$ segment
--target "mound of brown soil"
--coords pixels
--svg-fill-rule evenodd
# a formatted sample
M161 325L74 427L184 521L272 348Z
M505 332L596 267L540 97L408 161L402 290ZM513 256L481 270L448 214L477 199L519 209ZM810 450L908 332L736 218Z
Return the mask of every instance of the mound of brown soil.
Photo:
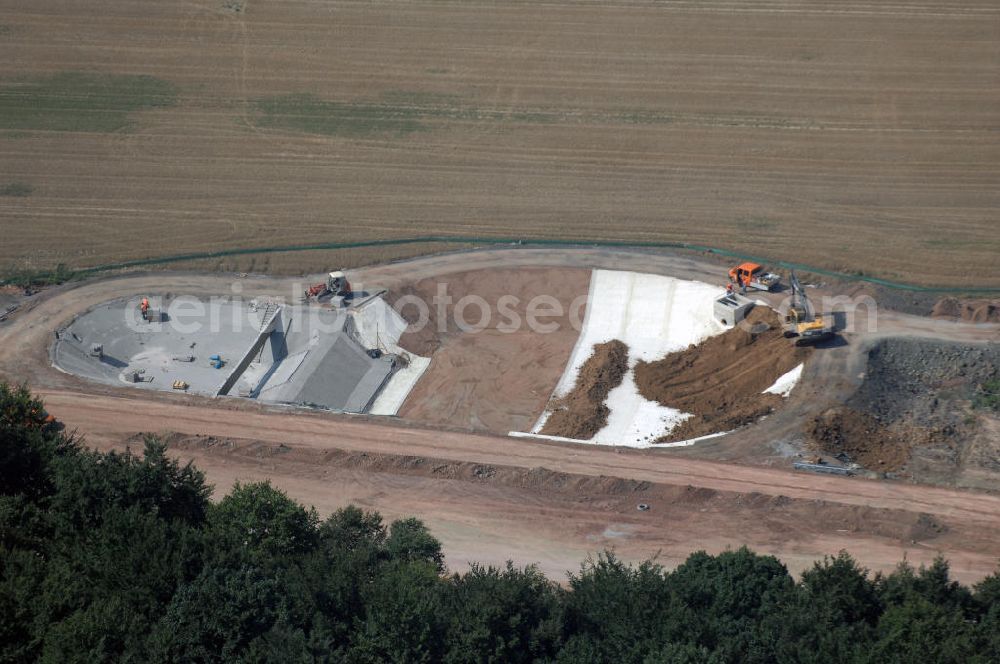
M810 347L798 347L784 337L780 319L776 312L766 307L756 307L749 315L744 324L655 362L640 362L635 369L635 378L640 394L647 399L694 415L658 442L682 440L737 428L752 422L774 410L783 400L781 396L760 394L781 376L806 360L812 351Z
M956 320L979 323L995 323L1000 322L1000 301L980 300L962 300L952 297L943 297L934 306L930 315L934 318Z
M551 435L584 440L590 439L607 424L609 409L604 403L610 391L620 385L628 368L628 347L618 339L601 344L595 344L592 355L581 368L572 391L557 401L554 410L546 422L541 433Z
M933 481L953 481L963 475L978 483L981 472L993 474L990 464L991 453L979 458L973 451L979 446L986 418L978 417L973 405L980 384L1000 377L1000 349L991 345L973 346L916 339L883 339L869 350L862 385L842 404L806 422L806 431L816 452L856 462L872 470L903 471L919 479ZM986 449L997 449L987 443Z
M829 410L813 418L807 429L809 436L823 450L835 455L844 454L866 468L888 471L897 470L906 464L911 454L913 439L883 425L870 414L847 407L842 407Z

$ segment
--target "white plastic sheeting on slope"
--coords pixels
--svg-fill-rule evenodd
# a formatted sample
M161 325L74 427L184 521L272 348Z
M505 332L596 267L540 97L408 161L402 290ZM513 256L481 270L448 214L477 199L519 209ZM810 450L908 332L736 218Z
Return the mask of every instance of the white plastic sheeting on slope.
M798 366L778 378L773 385L766 389L763 393L777 394L784 397L788 397L801 378L804 367L804 364L799 364Z
M529 433L512 431L507 434L512 437L521 438L533 438L557 442L561 442L591 444L602 444L592 440L581 440L555 436L545 435L537 433ZM660 443L650 446L656 448L670 448L687 447L703 441L723 436L732 432L728 431L710 434L686 440L667 443Z
M376 348L385 353L395 354L408 359L408 365L395 372L376 398L369 412L378 415L395 415L430 363L430 359L410 353L398 346L398 341L409 325L383 298L379 297L367 302L352 312L355 334L359 341L367 348L372 349Z
M610 409L608 423L589 443L647 448L690 415L647 400L639 394L634 381L633 368L638 361L652 361L725 331L713 318L713 301L724 292L720 288L703 283L656 275L603 270L594 270L591 281L586 319L566 369L553 393L555 397L563 396L573 388L580 369L590 356L594 345L616 339L623 341L629 348L629 370L620 386L610 392L605 403ZM531 431L538 434L550 414L546 410Z

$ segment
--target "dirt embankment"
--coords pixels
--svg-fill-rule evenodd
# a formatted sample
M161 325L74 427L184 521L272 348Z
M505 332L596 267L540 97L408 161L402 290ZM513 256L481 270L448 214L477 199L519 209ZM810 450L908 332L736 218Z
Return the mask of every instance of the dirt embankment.
M193 453L198 455L200 468L220 459L236 467L274 467L303 479L316 478L333 483L344 475L425 478L441 482L443 492L459 485L490 486L495 491L514 490L523 498L543 499L566 509L582 505L595 514L612 513L635 516L637 503L651 504L654 510L643 514L642 520L677 526L696 508L702 522L715 517L710 515L727 514L736 519L753 519L756 523L780 525L787 537L845 532L910 543L966 536L962 524L950 524L948 519L921 512L844 504L755 492L736 492L679 484L666 484L602 475L598 476L561 472L542 467L524 467L466 462L429 457L353 451L337 448L311 449L248 439L166 433L159 436L175 454L185 457ZM135 434L124 442L134 450L142 448L145 434ZM657 524L653 532L663 530Z
M946 297L939 300L934 306L931 313L932 318L979 323L1000 323L1000 300L963 300L952 297Z
M780 406L783 400L781 396L762 393L780 377L808 359L812 348L798 347L784 337L780 318L777 313L767 307L756 307L749 315L744 323L720 335L654 362L640 362L635 368L635 380L640 393L644 398L694 415L658 442L682 440L734 429L753 422Z
M882 424L877 417L867 412L845 406L831 409L813 417L807 425L807 433L819 450L831 454L840 459L855 462L867 468L885 471L894 471L905 465L909 458L914 439L898 426L891 428Z
M591 270L574 268L524 267L466 271L401 283L390 288L390 302L411 325L400 341L401 346L419 355L432 357L431 365L410 394L399 412L400 417L437 425L500 433L531 428L555 387L573 349L586 305Z
M573 390L557 401L554 410L542 429L542 434L585 440L590 439L606 425L610 410L604 403L610 391L621 384L624 376L628 370L628 347L618 339L594 345L592 356L582 365Z
M1000 348L993 346L969 346L909 339L890 339L878 343L869 353L865 380L861 387L844 405L817 415L807 425L807 432L818 452L832 454L874 470L899 472L930 481L953 481L966 472L1000 474L1000 441L989 433L991 422L997 418L973 407L973 401L983 384L1000 376Z

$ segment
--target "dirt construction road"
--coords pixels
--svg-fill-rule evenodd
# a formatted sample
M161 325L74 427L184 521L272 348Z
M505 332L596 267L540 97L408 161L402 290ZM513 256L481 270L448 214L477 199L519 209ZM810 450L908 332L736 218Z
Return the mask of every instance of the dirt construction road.
M424 519L445 544L449 566L462 570L468 561L536 563L556 579L591 552L611 546L630 560L660 554L665 563L677 563L698 547L714 551L746 544L757 550L778 555L795 571L826 553L847 549L870 567L886 570L905 557L915 563L928 561L940 551L949 556L958 578L973 581L995 570L1000 552L1000 497L929 487L799 474L783 469L745 466L596 447L566 447L521 440L407 428L305 414L251 412L58 391L41 393L51 412L86 435L89 443L103 449L120 449L134 432L184 432L222 439L252 439L272 444L261 446L244 441L186 446L176 451L180 457L193 459L223 493L236 480L270 479L279 487L324 513L349 503L379 510L387 516L416 515ZM323 454L336 450L400 458L375 471L340 464L341 454L327 460ZM450 463L471 463L483 469L469 477L439 478L434 468ZM503 466L527 470L511 482L491 481ZM603 488L611 478L630 480L619 492ZM595 482L575 487L577 477L591 478ZM651 504L650 512L637 511L638 503ZM569 481L572 492L558 490Z
M701 547L711 551L747 544L758 551L777 555L796 571L825 555L845 548L872 569L887 570L903 558L919 564L941 552L949 558L959 579L972 582L995 570L1000 554L1000 496L929 486L794 473L779 455L760 454L789 428L789 422L821 389L808 388L780 414L726 444L719 442L686 451L640 451L550 444L461 431L441 431L405 421L268 409L240 400L217 400L98 387L51 369L46 353L54 330L76 314L109 298L147 291L200 294L232 292L234 282L244 294L293 292L291 280L241 279L200 275L157 274L129 276L61 287L39 295L0 328L0 374L10 380L27 380L43 397L50 411L100 449L135 449L139 432L167 433L176 453L203 468L221 496L234 481L269 478L292 496L325 512L352 502L390 516L415 515L425 520L443 541L449 566L463 570L467 561L537 563L556 579L591 553L611 546L631 561L657 554L670 565ZM394 287L406 280L500 266L613 267L717 280L718 267L687 258L624 251L511 249L442 256L358 271L353 280ZM997 327L966 325L885 313L874 331L849 335L847 346L822 354L809 371L827 371L826 396L832 398L852 390L863 345L882 335L905 334L976 342L997 339ZM758 465L722 462L744 458ZM652 506L646 513L635 509L640 502Z

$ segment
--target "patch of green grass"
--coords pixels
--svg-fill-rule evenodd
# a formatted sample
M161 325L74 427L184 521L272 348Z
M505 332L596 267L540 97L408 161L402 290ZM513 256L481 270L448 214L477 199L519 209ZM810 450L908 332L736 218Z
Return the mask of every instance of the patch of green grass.
M536 111L491 109L462 105L459 97L445 94L401 91L388 91L375 101L355 102L336 102L323 100L311 94L295 94L259 99L255 103L257 125L264 128L279 128L309 133L352 137L399 136L429 129L427 120L500 123L504 122L539 123L554 121L552 115Z
M419 120L422 115L420 110L412 106L389 102L381 103L349 103L326 101L309 94L294 94L261 99L256 102L257 117L256 122L260 127L287 129L317 134L360 137L390 134L403 136L426 128Z
M658 124L667 124L671 123L675 120L671 115L661 112L650 110L635 110L622 113L607 119L625 124L645 125Z
M641 125L670 123L675 121L673 116L653 110L636 110L613 114L565 113L557 109L487 108L463 104L460 97L447 94L396 90L386 92L374 101L340 102L323 100L311 94L293 94L259 99L255 102L256 124L263 128L276 128L318 134L352 137L399 136L430 129L429 120L471 123L491 123L546 124L564 122L612 122Z
M39 270L11 269L0 275L0 285L12 285L22 287L31 287L55 285L71 280L78 274L64 264L60 264L53 270Z
M396 90L390 90L381 94L380 99L383 103L394 105L419 107L431 110L435 108L454 108L460 106L461 100L459 96L450 94L416 91Z
M1000 412L1000 379L993 379L980 385L974 399L974 405L977 409L990 410L994 412Z
M0 186L0 196L17 197L24 197L28 196L34 191L34 187L31 185L26 183L15 181Z
M131 120L130 115L139 110L173 105L176 100L176 88L168 82L147 75L120 75L77 72L66 72L49 76L25 78L4 82L0 87L0 129L97 132L113 132L129 129Z
M756 231L769 230L773 230L778 226L778 222L767 217L756 215L743 215L734 220L733 225L738 229L743 232L751 233Z

